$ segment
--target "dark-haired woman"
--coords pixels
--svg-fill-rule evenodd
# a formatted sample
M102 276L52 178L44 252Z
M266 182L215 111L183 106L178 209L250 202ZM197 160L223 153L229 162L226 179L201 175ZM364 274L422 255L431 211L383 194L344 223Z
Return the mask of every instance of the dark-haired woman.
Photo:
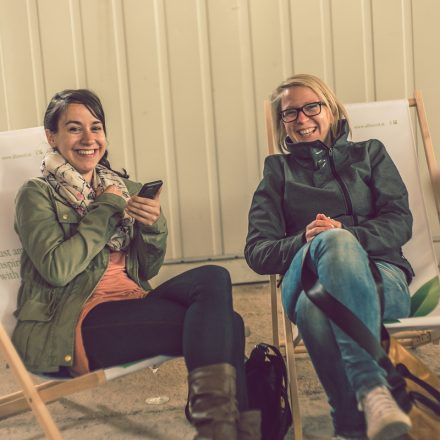
M28 180L17 194L15 227L23 246L21 265L22 282L19 293L16 315L18 321L12 338L28 369L35 372L69 372L74 375L158 355L183 355L189 372L189 415L198 432L197 439L244 439L259 438L259 413L247 410L247 398L244 374L244 331L242 318L233 310L230 279L227 271L217 266L204 266L186 272L151 290L148 280L158 273L164 258L167 233L166 221L161 209L159 194L153 199L136 196L142 185L112 170L107 159L107 144L104 112L98 96L88 90L66 90L55 95L48 106L44 120L47 138L51 148L42 161L42 177Z
M326 290L354 313L379 340L380 308L376 285L370 270L369 259L373 259L382 277L384 288L384 319L395 319L407 316L409 312L409 284L413 274L410 264L403 256L401 248L411 237L412 217L408 204L408 194L399 173L382 143L374 139L361 142L348 141L349 129L346 110L329 87L314 75L298 74L281 83L273 93L272 100L279 143L283 153L266 158L263 178L254 195L249 215L249 230L246 243L245 256L250 266L258 273L283 273L282 302L287 315L298 327L330 403L336 438L388 440L400 437L410 429L410 419L398 406L388 388L385 373L375 361L311 302L302 289L301 272L304 257L308 251L313 270Z

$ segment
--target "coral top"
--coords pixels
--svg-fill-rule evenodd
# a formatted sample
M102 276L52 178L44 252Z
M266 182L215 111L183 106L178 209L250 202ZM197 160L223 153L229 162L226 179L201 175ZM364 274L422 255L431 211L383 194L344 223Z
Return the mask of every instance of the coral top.
M125 252L111 252L110 259L107 269L102 278L84 305L75 329L74 363L70 370L73 375L81 375L89 372L89 365L83 344L81 329L83 320L94 307L101 303L111 301L138 299L146 296L148 292L144 290L128 277L125 266Z

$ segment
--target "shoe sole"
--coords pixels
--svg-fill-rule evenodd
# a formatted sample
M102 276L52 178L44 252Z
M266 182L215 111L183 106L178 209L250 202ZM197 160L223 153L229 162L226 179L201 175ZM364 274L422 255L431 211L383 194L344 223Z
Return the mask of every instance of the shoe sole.
M396 422L387 425L383 427L380 431L370 438L370 440L390 440L397 439L402 436L410 432L411 427L406 424L407 423L401 422Z

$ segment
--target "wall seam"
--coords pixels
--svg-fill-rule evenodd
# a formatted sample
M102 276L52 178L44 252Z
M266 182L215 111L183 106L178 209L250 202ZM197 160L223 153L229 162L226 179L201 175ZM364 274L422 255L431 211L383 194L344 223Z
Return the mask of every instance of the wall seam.
M134 159L133 144L132 134L133 136L132 123L131 104L129 88L129 79L127 69L127 56L126 49L127 47L125 37L124 27L123 6L121 0L112 0L111 5L113 28L113 35L116 63L116 73L118 89L118 95L121 111L121 122L120 124L122 133L124 157L125 164L128 169L133 169L136 177L138 174L137 164Z
M78 9L79 21L81 25L80 28L80 39L83 50L82 53L83 53L84 69L84 73L85 77L84 79L86 88L89 87L89 83L87 66L85 38L84 33L83 24L83 20L82 15L83 17L82 8L82 4L81 0L79 0L78 7Z
M38 60L41 73L41 78L40 85L44 97L46 97L46 91L44 71L44 67L42 62L43 58L41 38L39 23L38 3L35 0L26 0L26 10L28 27L29 43L30 52L31 56L32 76L34 91L34 96L35 110L37 125L42 124L42 115L41 110L46 104L42 102L38 92L38 88L37 57L36 52L39 52L40 55ZM34 30L31 17L31 2L33 1L35 16L34 20L36 23ZM34 37L39 42L37 43L34 42ZM36 44L38 48L34 48Z
M365 89L364 99L367 103L371 99L370 96L373 95L374 100L376 97L376 93L375 68L373 46L374 36L372 22L372 7L371 0L362 0L361 12L362 16L362 31L363 53ZM371 59L368 59L368 45L369 41L371 45ZM367 8L369 11L369 21L367 18ZM369 30L369 38L367 38L368 32Z
M173 237L172 243L172 258L179 256L184 257L184 246L181 221L181 215L179 191L178 184L179 176L176 161L176 142L175 138L173 105L171 95L171 84L167 35L167 29L165 7L161 0L154 0L154 9L156 28L156 37L158 60L158 68L159 88L161 103L161 110L163 125L164 148L166 173L170 188L168 192L170 215L170 219L169 228Z
M257 152L260 151L259 140L257 134L257 128L258 124L257 120L256 107L255 77L253 55L251 22L249 8L249 0L241 0L239 11L239 37L241 42L240 47L240 59L242 70L243 99L244 109L246 147L247 157L256 156L256 161L257 169L261 170L261 163L260 158ZM248 167L249 187L253 187L255 180L250 178L253 173L250 166L253 162L248 160Z
M139 174L138 162L136 159L136 151L137 151L135 143L136 142L134 126L133 113L133 100L131 90L132 90L131 83L130 65L128 61L129 55L129 49L128 45L126 28L127 26L126 14L125 12L124 3L122 0L121 5L121 12L122 16L121 21L123 39L122 43L124 50L125 71L126 75L126 84L127 106L129 114L130 120L129 128L131 144L131 162L130 166L134 167L136 178L138 178Z
M77 88L81 88L82 84L82 75L84 78L86 77L85 72L84 49L83 42L81 38L82 32L82 23L83 22L79 21L79 31L77 34L76 29L77 23L75 19L75 9L73 5L74 0L69 0L69 7L70 21L72 42L73 60L75 72L75 83ZM81 52L83 54L82 59L82 64L80 61L80 57L78 52ZM80 73L80 62L82 65L81 69L83 74ZM79 12L79 5L77 0L77 8Z
M329 30L331 38L330 37L331 44L330 42L331 52L332 66L331 66L333 77L333 90L336 95L338 94L337 85L336 75L335 56L334 33L333 16L333 9L334 8L330 7L329 20Z
M293 47L292 42L293 34L292 36L291 17L291 11L290 4L288 0L279 0L280 33L281 47L282 55L283 55L282 59L283 79L284 79L292 75L293 71Z
M211 60L209 46L209 26L206 0L197 0L196 7L198 34L198 41L200 57L200 69L203 107L205 147L207 158L208 180L208 188L211 223L211 233L213 249L214 254L224 254L223 222L221 214L220 203L221 190L219 178L218 161L216 150L215 107L212 92L212 75Z
M370 25L372 34L372 38L371 42L372 46L372 69L374 74L373 77L373 85L374 101L377 101L378 97L377 87L376 68L376 50L374 34L374 3L373 5L374 0L370 0Z
M0 38L0 65L2 81L2 84L4 100L5 106L4 104L7 129L9 130L11 129L11 125L9 109L9 102L7 94L7 85L5 67L4 58L3 45L1 35Z
M413 96L416 88L416 73L415 56L414 31L414 17L413 4L413 0L410 0L410 5L408 9L409 16L410 16L409 20L411 25L410 29L411 35L410 39L412 43L411 44L411 66L413 74L412 75L413 78L412 91Z
M320 10L320 15L321 37L321 44L323 56L323 64L324 78L322 78L327 84L328 82L328 72L327 59L328 57L327 52L327 48L325 36L325 29L324 10L323 0L320 0L319 4Z

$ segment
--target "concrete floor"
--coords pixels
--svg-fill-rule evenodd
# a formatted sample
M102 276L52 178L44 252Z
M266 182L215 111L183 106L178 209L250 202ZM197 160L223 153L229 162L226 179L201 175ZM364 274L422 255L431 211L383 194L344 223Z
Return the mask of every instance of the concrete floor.
M182 359L176 359L161 366L157 373L146 370L115 380L101 387L74 394L48 406L65 440L80 440L98 439L113 440L120 439L189 440L193 438L194 431L185 418L183 410L187 393L185 368ZM331 439L332 429L326 397L318 381L308 358L301 354L297 359L304 440ZM264 284L238 286L234 287L234 305L236 310L242 314L251 333L247 340L247 355L255 344L262 341L271 342L270 304L268 286ZM0 421L0 439L32 440L43 439L44 435L32 414L28 412ZM417 354L425 360L436 372L440 374L440 350L438 344L417 349ZM15 391L17 387L14 379L4 360L0 357L0 395ZM147 404L147 399L159 398L167 402L156 404Z

